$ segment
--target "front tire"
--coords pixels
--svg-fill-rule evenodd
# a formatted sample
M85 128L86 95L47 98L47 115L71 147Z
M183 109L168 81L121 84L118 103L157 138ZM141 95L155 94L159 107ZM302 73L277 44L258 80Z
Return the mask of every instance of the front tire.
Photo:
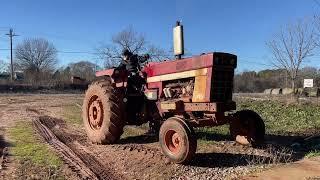
M110 144L115 142L119 139L123 132L123 128L125 124L122 116L123 112L123 102L121 98L121 93L117 91L114 87L112 87L110 79L104 79L92 83L89 87L85 94L83 105L82 114L84 126L88 136L89 140L94 143L103 144Z
M264 142L265 130L265 125L261 117L255 112L251 110L243 110L235 113L234 118L235 119L230 122L230 134L233 139L237 142L243 145L251 145L256 146L261 144Z
M176 117L172 117L168 119L160 126L159 140L160 144L163 154L170 159L170 161L181 164L181 163L185 163L189 161L195 154L197 147L197 140L194 132L191 126L190 126L182 119Z

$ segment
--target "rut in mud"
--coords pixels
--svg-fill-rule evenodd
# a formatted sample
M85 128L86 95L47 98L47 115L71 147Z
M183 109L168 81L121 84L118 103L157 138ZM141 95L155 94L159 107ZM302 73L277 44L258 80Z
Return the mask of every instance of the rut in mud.
M39 120L34 120L33 123L38 132L44 139L48 144L54 148L64 161L80 178L85 179L119 179L116 177L104 167L93 157L89 154L82 150L81 152L77 149L68 146L59 140L52 132L48 127Z
M84 132L80 129L69 125L64 120L55 118L48 116L40 116L38 121L57 137L58 140L72 150L77 157L83 162L84 166L90 169L97 179L178 179L182 177L186 177L222 179L220 171L235 169L227 164L226 167L214 166L213 168L212 164L222 164L218 163L214 163L208 158L203 159L199 157L201 162L188 165L178 165L170 162L162 153L156 139L151 140L144 136L132 137L121 139L118 144L108 145L97 145L89 142ZM236 169L237 176L244 171L240 168ZM82 168L75 168L74 165L68 165L77 171ZM232 158L232 162L236 159ZM196 158L194 162L198 161ZM217 158L219 155L215 155Z
M34 122L42 125L54 135L57 140L58 140L74 152L74 153L92 172L99 179L130 179L135 178L142 179L146 179L159 176L159 172L165 171L164 174L172 174L175 170L175 168L168 168L168 166L173 166L161 152L157 145L158 144L149 146L144 144L137 144L133 143L125 144L103 145L98 145L88 142L87 138L83 131L80 130L66 124L64 120L55 118L48 116L40 116L39 120L35 120ZM74 169L80 169L82 168L75 167L68 165ZM150 173L150 169L154 169L154 172ZM50 140L46 139L46 140L50 145ZM150 178L149 174L153 174ZM45 134L40 132L40 135Z

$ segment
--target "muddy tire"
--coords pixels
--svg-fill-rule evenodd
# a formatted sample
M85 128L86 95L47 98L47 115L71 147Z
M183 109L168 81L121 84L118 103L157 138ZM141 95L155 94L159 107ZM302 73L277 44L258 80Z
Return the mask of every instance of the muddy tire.
M92 83L89 87L85 94L82 110L82 115L84 126L88 136L89 140L94 143L103 144L110 144L115 142L119 139L123 132L123 128L125 123L122 117L123 112L123 103L121 93L119 92L111 86L111 79L103 79Z
M189 126L186 122L179 118L175 117L172 117L168 119L161 125L160 130L159 137L159 141L163 154L171 161L179 164L188 162L195 154L197 147L197 140L194 132L191 126Z
M260 145L264 142L265 130L265 125L261 117L255 112L251 110L241 110L243 111L238 111L234 116L234 121L233 119L230 123L230 134L233 139L234 140L239 143L243 145L249 145L256 146Z

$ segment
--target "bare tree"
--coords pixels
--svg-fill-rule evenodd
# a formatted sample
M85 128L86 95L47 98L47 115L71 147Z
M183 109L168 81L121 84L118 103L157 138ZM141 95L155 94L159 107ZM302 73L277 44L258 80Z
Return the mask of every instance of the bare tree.
M77 76L83 78L87 80L91 80L94 79L95 75L96 64L86 61L79 61L81 62L73 63L69 64L70 69L70 73L74 76Z
M319 39L320 35L320 15L316 15L315 14L314 19L315 32L317 39L317 41L316 41L318 48L320 45L320 37Z
M160 61L165 60L170 58L170 57L166 51L154 45L147 41L145 35L141 33L136 32L132 27L129 27L118 33L113 35L111 39L111 44L105 45L103 45L97 49L100 60L101 59L105 60L105 67L110 67L115 66L120 62L121 58L121 53L123 49L127 49L134 53L139 54L148 53L153 61Z
M298 73L302 63L309 57L313 56L313 52L317 46L316 41L317 43L317 38L315 33L315 29L312 23L306 19L297 22L297 23L289 25L284 28L270 40L267 44L271 51L273 55L274 62L272 63L278 68L284 68L286 71L290 79L292 89L295 90L296 88L296 81L299 75Z
M16 46L15 57L16 62L19 68L20 69L26 71L32 71L37 73L42 72L51 72L54 70L57 63L57 51L53 44L42 38L34 38L30 39L26 39L21 43Z
M6 63L2 60L0 60L0 73L3 72L7 72L8 70L8 64Z

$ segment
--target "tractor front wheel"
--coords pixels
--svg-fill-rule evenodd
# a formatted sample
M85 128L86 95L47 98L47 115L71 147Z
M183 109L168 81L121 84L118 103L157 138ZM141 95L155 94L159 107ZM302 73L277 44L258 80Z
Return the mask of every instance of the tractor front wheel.
M172 117L168 119L160 126L159 140L160 144L163 154L170 159L170 161L181 164L186 162L190 160L194 155L196 151L197 147L197 142L195 134L191 126L187 124L184 120L176 117Z
M243 110L235 113L234 118L230 123L230 134L233 139L237 142L243 145L250 145L250 144L254 146L261 144L264 142L265 129L265 125L261 117L255 112L251 110Z

